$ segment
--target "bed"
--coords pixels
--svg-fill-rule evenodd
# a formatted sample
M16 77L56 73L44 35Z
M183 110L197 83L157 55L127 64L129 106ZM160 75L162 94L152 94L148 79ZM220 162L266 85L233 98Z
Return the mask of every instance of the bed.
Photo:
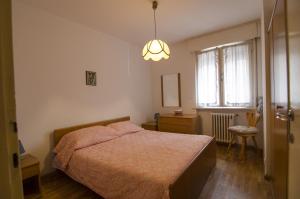
M216 163L216 148L214 138L207 136L178 134L161 132L144 130L137 130L136 132L120 136L112 139L108 139L104 142L83 147L74 151L66 164L64 168L55 166L61 170L76 181L88 187L100 195L105 198L141 198L146 199L150 198L177 199L195 199L199 197L200 193ZM130 121L130 116L119 118L60 129L54 130L54 142L56 146L63 137L71 132L78 130L101 125L104 126L119 122Z

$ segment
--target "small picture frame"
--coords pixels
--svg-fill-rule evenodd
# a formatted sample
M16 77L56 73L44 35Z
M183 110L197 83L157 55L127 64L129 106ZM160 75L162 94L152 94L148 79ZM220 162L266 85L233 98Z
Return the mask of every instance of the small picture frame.
M90 71L86 71L86 85L91 86L96 86L96 72Z

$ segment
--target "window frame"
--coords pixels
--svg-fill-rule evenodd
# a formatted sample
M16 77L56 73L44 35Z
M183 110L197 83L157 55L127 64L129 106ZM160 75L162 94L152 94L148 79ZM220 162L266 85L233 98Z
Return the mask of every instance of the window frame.
M239 108L254 108L257 100L257 90L258 92L257 83L257 57L256 52L257 54L256 38L251 40L243 41L239 42L231 43L210 48L205 49L201 51L196 52L196 65L195 63L196 68L195 72L196 72L195 76L196 90L196 107L201 109L201 108L205 109L232 108L234 109ZM251 66L250 85L252 85L250 89L251 102L248 104L226 105L225 101L224 74L224 56L223 49L226 47L230 47L235 46L242 45L247 44L250 50L250 61L249 65ZM198 100L199 93L198 88L198 59L199 55L209 51L216 51L217 56L218 78L217 86L218 85L218 105L213 104L213 105L208 103L199 105Z

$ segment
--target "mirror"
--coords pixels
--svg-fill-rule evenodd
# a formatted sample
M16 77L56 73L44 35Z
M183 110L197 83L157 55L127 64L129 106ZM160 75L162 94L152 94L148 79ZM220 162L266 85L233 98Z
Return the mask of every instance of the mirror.
M174 74L170 74L162 75L161 78L161 83L162 101L162 106L165 107L181 107L181 101L180 82L180 73L176 73Z

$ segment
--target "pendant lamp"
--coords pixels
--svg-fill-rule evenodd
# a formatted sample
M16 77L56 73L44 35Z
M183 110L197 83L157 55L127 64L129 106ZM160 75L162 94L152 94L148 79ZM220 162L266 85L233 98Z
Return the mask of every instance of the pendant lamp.
M144 59L147 60L152 59L150 60L157 61L158 61L162 59L162 58L167 59L170 57L170 51L168 46L164 41L157 39L156 34L157 36L156 25L156 14L155 12L157 8L158 4L157 0L152 2L152 6L154 13L154 17L155 33L154 37L155 36L154 40L148 41L144 47L143 50L142 54Z

